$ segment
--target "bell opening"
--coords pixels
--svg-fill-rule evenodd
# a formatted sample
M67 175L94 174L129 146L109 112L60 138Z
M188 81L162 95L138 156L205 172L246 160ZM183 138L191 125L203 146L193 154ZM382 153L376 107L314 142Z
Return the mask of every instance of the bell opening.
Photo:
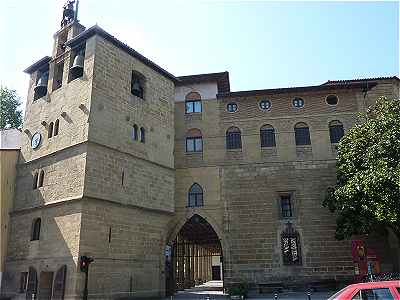
M72 65L70 66L69 75L69 81L82 77L84 72L84 58L85 54L84 52L84 48L83 46L78 49L74 51L73 50L73 54Z
M44 70L46 71L39 71L39 78L34 89L34 101L43 97L47 94L48 78L48 70Z

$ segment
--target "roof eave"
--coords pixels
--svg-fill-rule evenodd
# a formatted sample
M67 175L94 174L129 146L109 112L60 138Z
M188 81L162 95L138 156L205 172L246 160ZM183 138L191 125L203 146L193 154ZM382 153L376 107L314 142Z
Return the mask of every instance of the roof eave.
M28 73L26 74L31 74L41 67L47 63L49 63L51 61L51 57L50 56L46 56L44 57L33 64L25 69L23 72Z

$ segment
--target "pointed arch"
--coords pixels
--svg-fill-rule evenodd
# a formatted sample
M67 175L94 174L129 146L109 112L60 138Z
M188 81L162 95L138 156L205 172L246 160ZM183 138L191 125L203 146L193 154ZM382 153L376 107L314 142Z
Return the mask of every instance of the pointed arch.
M41 218L37 218L32 221L31 237L31 241L39 240L40 239L41 223Z
M194 183L189 189L188 194L188 207L202 207L204 204L203 193L203 189L198 183Z
M44 177L44 172L42 169L39 174L38 185L38 187L43 187Z
M59 132L59 120L58 118L55 122L54 127L54 132L53 136L57 136Z

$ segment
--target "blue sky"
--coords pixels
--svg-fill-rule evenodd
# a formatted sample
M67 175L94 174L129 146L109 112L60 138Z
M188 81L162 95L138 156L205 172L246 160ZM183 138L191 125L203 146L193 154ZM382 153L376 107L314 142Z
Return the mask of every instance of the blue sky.
M80 0L79 20L87 27L97 24L176 76L229 70L232 91L319 84L327 80L399 75L399 2L281 2L255 1L178 1ZM24 102L29 78L22 71L41 57L51 54L54 33L59 29L63 0L43 0L27 1L1 0L0 19L0 84L16 89Z

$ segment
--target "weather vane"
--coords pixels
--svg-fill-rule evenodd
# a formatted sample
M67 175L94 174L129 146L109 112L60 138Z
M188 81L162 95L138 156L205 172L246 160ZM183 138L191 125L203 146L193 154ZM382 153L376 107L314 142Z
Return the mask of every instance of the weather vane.
M64 4L63 9L63 15L61 23L61 27L63 27L70 23L74 21L77 21L78 8L79 0L69 0ZM74 10L74 5L76 1L75 9Z

